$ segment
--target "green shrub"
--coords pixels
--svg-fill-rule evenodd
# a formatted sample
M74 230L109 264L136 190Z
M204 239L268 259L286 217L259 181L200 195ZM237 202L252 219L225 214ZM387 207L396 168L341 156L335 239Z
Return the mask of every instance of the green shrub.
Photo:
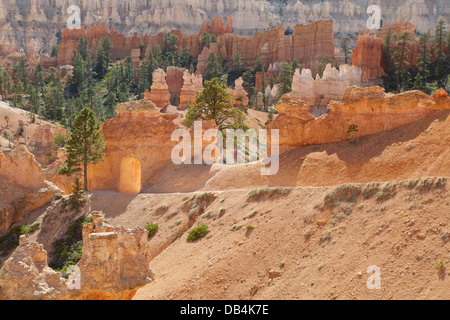
M189 232L187 239L188 242L193 242L197 240L206 236L209 232L209 230L208 225L204 225L206 224L196 227Z
M159 225L157 224L153 224L147 224L144 229L148 231L148 238L152 238L155 235L159 228Z
M273 187L271 188L266 188L254 189L249 192L247 199L247 201L256 201L265 196L269 198L275 195L285 195L289 194L292 190L292 188L286 187Z
M337 187L335 190L327 192L325 196L325 201L324 199L325 204L331 206L335 206L337 203L342 202L354 203L358 197L362 192L362 186L355 184L345 184Z
M84 225L94 222L92 216L81 216L70 224L63 238L59 239L54 242L54 249L49 266L56 271L61 272L63 276L67 278L69 276L68 269L71 266L76 265L81 258L82 254L83 241L82 240L82 230Z
M362 193L365 199L369 199L376 195L378 192L380 187L380 183L372 183L368 184L363 188Z
M13 251L19 244L19 240L20 236L30 234L36 231L40 227L40 223L36 223L29 226L18 226L13 228L5 235L0 238L0 256L6 255Z
M376 195L376 200L379 202L383 202L388 200L394 197L397 193L397 187L395 183L385 183L381 188L381 189Z
M438 262L436 266L438 268L436 269L442 270L446 268L446 264L441 260L440 262L439 260L439 264Z
M79 178L76 178L73 188L73 192L69 197L69 204L72 209L77 210L84 206L84 205L86 201L84 195L84 191L81 182Z

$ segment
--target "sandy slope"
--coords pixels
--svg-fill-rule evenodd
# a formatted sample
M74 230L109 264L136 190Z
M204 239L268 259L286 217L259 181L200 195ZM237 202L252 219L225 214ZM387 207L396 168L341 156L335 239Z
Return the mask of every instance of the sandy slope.
M148 223L158 223L159 231L150 242L154 256L151 267L156 276L156 281L138 290L135 299L449 299L449 267L440 271L435 266L440 261L450 264L450 205L449 180L446 186L424 190L402 186L401 181L431 176L450 176L449 154L450 136L450 118L448 112L442 112L435 116L408 126L359 140L356 145L347 142L299 148L283 154L280 160L280 173L273 177L260 177L258 165L252 164L232 167L216 166L212 168L203 166L177 168L164 182L145 193L137 195L126 195L113 192L95 192L90 195L88 206L78 214L62 212L57 204L44 213L38 212L28 218L25 222L42 221L41 230L32 236L51 253L53 240L60 236L78 215L96 210L102 211L110 224L127 227L143 226ZM344 183L368 183L375 181L387 181L396 187L394 196L378 202L374 195L367 199L360 195L353 202L338 199L334 207L325 206L325 196ZM289 194L249 201L248 196L253 188L286 186L294 187ZM213 195L210 202L200 204L201 211L198 219L188 220L195 200L192 191L202 194L209 190ZM209 224L210 234L193 244L186 241L187 232L191 227L204 223ZM367 267L377 265L381 271L381 290L367 289ZM245 227L250 224L255 228L249 232Z
M252 163L238 166L215 165L211 167L205 166L186 166L173 169L163 182L149 190L153 192L180 192L201 190L223 190L239 188L251 188L269 186L326 186L352 182L368 182L398 180L428 176L450 176L450 111L441 111L428 118L404 127L359 139L355 145L347 141L322 145L300 147L287 152L280 156L280 168L278 174L273 176L260 176L261 165ZM195 175L195 181L191 178Z
M0 100L0 129L6 128L7 122L4 117L6 116L9 118L8 123L10 127L8 133L13 136L12 141L17 141L23 143L26 136L28 142L38 128L42 125L51 124L50 122L43 120L37 115L35 123L31 123L31 119L29 115L26 111L22 109L16 108ZM19 119L25 124L25 133L24 137L19 137L17 133L19 126ZM8 140L1 136L0 139L0 148L8 147Z

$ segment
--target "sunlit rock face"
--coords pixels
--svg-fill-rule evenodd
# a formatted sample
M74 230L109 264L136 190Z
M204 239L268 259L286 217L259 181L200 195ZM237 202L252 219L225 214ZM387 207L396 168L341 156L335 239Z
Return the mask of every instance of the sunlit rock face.
M178 126L173 121L178 115L165 115L151 100L142 100L118 105L116 111L118 115L114 118L106 121L102 127L106 146L104 153L106 154L104 161L88 168L89 190L114 190L126 193L138 193L141 189L150 184L151 176L170 163L172 148L177 144L170 140L172 133Z
M1 205L0 214L0 235L6 232L12 224L23 220L24 216L33 210L41 207L51 202L55 195L61 192L55 185L45 180L42 168L28 148L22 145L18 145L10 151L0 151L0 201Z
M146 99L120 104L116 110L116 117L105 122L102 127L106 147L104 151L105 157L102 162L88 167L88 182L89 190L113 190L118 192L135 194L160 182L166 176L162 172L169 174L171 169L176 169L173 163L172 150L182 141L172 141L172 135L177 129L182 129L189 133L188 142L193 149L195 136L192 128L187 128L181 124L182 118L176 113L172 114L164 113L151 101ZM202 132L215 127L214 123L210 121L203 121ZM202 141L202 151L211 141ZM191 157L195 155L191 149Z
M358 127L358 136L360 137L374 134L400 127L431 115L438 110L450 110L450 99L443 89L431 97L420 91L410 91L396 95L385 92L383 88L377 87L362 88L355 86L347 89L341 101L328 104L329 113L316 118L309 113L309 108L302 100L297 98L292 94L283 95L275 108L280 113L275 121L268 125L269 129L279 129L280 141L280 149L284 150L290 147L330 143L350 139L349 126L354 125Z
M148 231L142 228L128 229L113 226L103 222L103 218L99 212L92 212L93 221L83 227L82 235L83 239L83 247L81 259L74 268L68 280L64 279L60 274L49 267L47 261L47 253L41 244L31 241L24 236L20 237L19 245L10 257L5 262L0 270L0 300L7 300L126 300L130 300L139 288L153 280L154 275L148 266L151 258L148 237Z

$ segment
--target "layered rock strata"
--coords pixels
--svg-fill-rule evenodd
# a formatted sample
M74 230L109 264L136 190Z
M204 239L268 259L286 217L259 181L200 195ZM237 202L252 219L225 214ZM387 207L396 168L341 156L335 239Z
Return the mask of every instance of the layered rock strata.
M25 146L20 145L9 151L0 151L0 234L5 233L13 223L22 221L26 214L51 202L57 193L61 193L61 190L44 179L42 168L35 158Z
M183 85L180 92L180 102L179 107L184 109L195 104L196 102L196 96L203 91L203 78L201 74L191 74L186 69L183 74Z
M293 1L278 0L270 1L251 0L183 1L169 1L165 0L101 1L81 0L76 4L80 6L81 25L88 27L101 24L110 24L126 36L132 37L135 32L142 34L155 34L175 29L180 29L187 33L198 33L204 26L204 21L220 16L229 16L233 23L232 28L221 19L211 24L211 32L231 31L243 35L251 35L280 25L285 29L296 24L307 24L320 19L331 19L335 21L334 32L351 33L364 28L368 19L367 9L370 4L379 5L382 11L383 24L388 24L397 21L409 21L417 26L419 32L423 33L436 24L437 19L441 15L450 22L450 16L445 1L408 0L390 1L347 0L318 2L313 0ZM26 52L50 52L52 47L57 44L56 32L65 27L73 12L67 14L68 2L58 0L49 5L47 0L31 0L25 8L20 0L5 0L0 3L0 40L6 52L22 50Z
M144 95L145 99L152 101L158 108L163 109L170 104L170 100L171 94L170 96L169 88L166 82L166 74L163 69L158 69L153 72L152 80L152 84L150 92L145 91Z
M396 95L385 92L383 88L377 87L361 88L355 86L347 89L342 100L338 102L334 101L327 106L331 112L316 119L309 112L308 106L301 100L296 98L291 94L283 95L275 108L280 113L274 122L268 125L268 129L278 129L280 137L280 150L286 150L287 148L307 145L324 144L351 139L353 135L349 131L350 126L355 125L358 131L354 133L357 138L378 133L403 126L429 116L438 110L450 110L450 99L445 91L441 90L431 97L420 91L410 91Z
M294 32L290 35L284 35L285 31L283 27L274 28L263 32L257 32L251 37L244 36L227 32L233 28L228 26L224 31L212 24L211 29L217 36L217 43L213 43L210 48L206 47L202 48L201 39L203 33L193 34L183 34L178 30L170 31L180 37L177 44L179 52L186 47L194 59L198 59L197 73L204 75L209 54L213 52L220 56L226 62L227 66L231 66L234 57L237 52L241 53L243 63L248 66L253 65L258 56L266 69L271 64L283 62L291 62L295 60L305 67L310 68L315 72L320 59L326 56L333 57L334 51L333 20L320 20L307 25L300 25L294 26ZM61 65L72 64L76 52L78 48L78 40L83 37L89 40L89 46L94 56L97 51L98 45L104 36L110 37L112 44L112 60L121 59L132 54L132 50L138 49L141 42L146 48L147 57L152 48L158 44L161 48L164 43L165 33L139 36L135 33L131 38L120 34L112 27L110 32L105 24L97 26L78 29L66 29L62 31L62 40L58 50L57 64Z

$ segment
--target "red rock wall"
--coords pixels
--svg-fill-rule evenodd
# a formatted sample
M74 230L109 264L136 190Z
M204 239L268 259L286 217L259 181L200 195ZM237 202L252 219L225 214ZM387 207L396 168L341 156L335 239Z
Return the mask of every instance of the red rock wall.
M363 31L359 34L356 48L353 50L352 59L353 65L361 67L363 71L362 81L365 81L379 78L384 74L383 57L384 42L389 31L390 30L392 38L392 43L394 44L394 34L400 34L405 31L409 31L411 34L410 38L408 62L411 67L417 65L418 61L417 59L419 50L418 40L415 34L415 26L407 22L393 23L395 24L384 25L378 33L371 31Z
M257 32L251 38L231 33L233 28L231 17L227 17L226 27L221 17L212 19L210 27L206 21L199 34L183 35L180 30L171 31L180 38L177 44L180 51L184 48L188 48L194 59L199 59L199 74L205 74L206 60L210 52L201 49L201 35L205 32L216 34L218 39L217 44L210 49L221 55L222 59L230 66L237 50L241 53L243 63L249 66L254 64L258 55L265 69L275 62L292 62L296 60L305 67L310 68L315 72L319 61L322 57L334 55L333 21L329 20L321 20L305 26L295 26L293 35L284 36L284 28L280 27L268 30L263 33ZM142 41L148 49L156 45L162 46L164 39L164 33L153 35L126 37L116 32L113 27L109 32L106 25L71 30L67 29L62 31L62 41L59 48L57 61L59 65L71 64L78 48L78 41L82 36L89 40L89 46L94 56L102 36L109 36L113 45L112 54L113 60L131 55L131 49L137 49Z

